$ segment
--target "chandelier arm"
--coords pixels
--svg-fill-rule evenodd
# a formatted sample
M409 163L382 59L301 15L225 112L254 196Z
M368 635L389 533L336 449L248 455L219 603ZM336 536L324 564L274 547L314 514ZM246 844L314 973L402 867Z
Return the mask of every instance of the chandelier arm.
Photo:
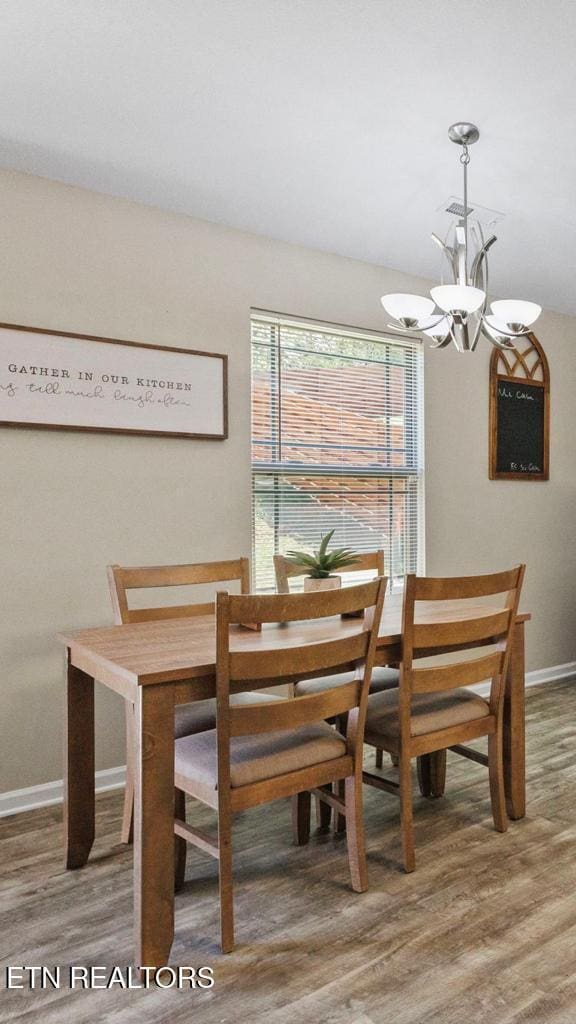
M409 328L403 326L399 324L394 325L389 323L385 326L390 330L396 332L410 335L414 336L415 332L419 331L417 327Z
M454 249L448 245L434 233L432 233L431 237L441 249L449 264L454 280L456 280L456 254Z
M475 327L472 339L470 346L470 350L474 352L476 348L481 334L483 329L483 311L479 318Z
M471 279L475 287L478 287L478 276L483 265L486 267L486 282L487 280L487 254L492 245L497 241L497 236L493 235L482 245L482 247L476 255L473 262L471 272ZM487 288L483 289L487 291Z
M405 333L413 334L422 330L422 329L417 326L413 327L405 327L401 324L397 325L387 324L388 329ZM442 322L446 318L447 314L446 313L442 313L435 322L427 326L426 330L432 329Z
M457 351L461 353L465 351L465 347L461 344L459 339L462 332L462 324L455 321L454 320L452 330L452 339Z
M471 344L471 351L475 351L482 331L488 300L488 268L487 264L479 263L479 272L482 283L482 289L484 292L484 300L481 307L476 314L477 318Z
M509 351L515 349L515 345L511 342L505 341L501 339L497 339L493 337L488 333L484 324L482 322L482 333L485 338L493 345L497 348L504 351Z
M446 337L437 342L431 344L429 348L436 349L440 349L446 347L455 340L454 339L450 331Z

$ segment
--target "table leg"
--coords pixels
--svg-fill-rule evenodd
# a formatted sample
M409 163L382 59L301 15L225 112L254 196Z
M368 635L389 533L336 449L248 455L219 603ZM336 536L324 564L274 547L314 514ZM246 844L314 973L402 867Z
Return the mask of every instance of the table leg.
M93 844L95 831L95 775L94 752L94 679L72 665L68 649L66 668L65 729L64 779L64 822L65 864L68 869L80 868L86 864Z
M173 689L169 684L139 686L135 707L136 743L134 835L134 901L136 962L139 967L159 967L168 964L174 931L174 700Z
M515 624L507 676L504 706L504 769L507 806L509 817L513 819L519 819L525 816L525 666L524 639L524 622Z

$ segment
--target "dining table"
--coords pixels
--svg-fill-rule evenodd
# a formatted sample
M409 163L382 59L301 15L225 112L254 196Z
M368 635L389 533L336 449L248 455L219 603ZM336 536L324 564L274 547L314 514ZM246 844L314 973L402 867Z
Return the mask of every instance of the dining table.
M64 817L66 868L79 869L87 864L95 836L95 757L94 682L98 682L134 704L136 745L135 807L133 841L134 869L134 959L137 966L157 968L168 964L174 933L174 705L215 697L216 650L215 617L211 614L65 632L58 637L66 649L65 690ZM525 710L524 627L531 615L520 612L516 618L506 683L504 710L504 754L507 807L510 819L521 819L525 813ZM350 619L333 619L265 625L260 632L240 626L232 627L231 650L284 648L346 636L358 627ZM393 594L386 599L379 633L377 664L388 665L402 662L402 594ZM494 603L455 602L421 602L416 622L440 626L470 617L495 614ZM427 796L440 796L444 785L445 752L424 758L419 766L420 787ZM266 679L237 685L236 689L267 687ZM444 652L457 649L445 644Z

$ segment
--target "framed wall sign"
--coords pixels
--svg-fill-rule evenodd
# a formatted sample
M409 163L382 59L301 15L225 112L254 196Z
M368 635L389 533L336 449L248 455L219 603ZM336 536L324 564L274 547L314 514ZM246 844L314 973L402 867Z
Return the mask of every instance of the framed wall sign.
M228 435L227 398L227 355L4 324L0 324L0 425L129 433L187 438L225 439Z
M495 479L545 481L549 479L549 415L550 379L548 363L544 350L534 335L528 334L518 341L518 347L510 350L493 349L490 366L489 477Z

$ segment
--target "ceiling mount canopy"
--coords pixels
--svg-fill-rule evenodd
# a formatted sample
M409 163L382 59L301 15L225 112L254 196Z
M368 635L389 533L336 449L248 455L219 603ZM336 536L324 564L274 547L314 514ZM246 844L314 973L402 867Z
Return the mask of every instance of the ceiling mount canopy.
M487 253L496 240L495 234L485 238L482 226L478 220L471 220L468 202L468 167L470 160L469 147L478 141L481 133L473 123L459 122L450 126L448 133L450 140L461 147L460 162L463 169L463 214L452 226L449 235L443 240L433 233L432 238L440 248L449 266L452 282L431 288L431 298L408 294L391 294L383 296L381 300L385 309L397 322L392 329L408 331L418 330L432 339L434 348L443 348L453 343L459 352L474 351L481 335L500 348L514 348L514 340L526 334L541 312L541 307L535 303L523 300L501 300L492 302L488 313L488 270Z

